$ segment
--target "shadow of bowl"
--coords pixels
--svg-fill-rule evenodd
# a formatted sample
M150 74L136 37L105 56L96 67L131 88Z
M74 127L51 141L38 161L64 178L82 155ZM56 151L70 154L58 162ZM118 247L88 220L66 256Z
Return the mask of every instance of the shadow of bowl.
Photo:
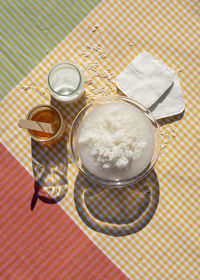
M96 231L113 236L123 236L135 233L144 228L150 221L156 211L159 200L159 183L154 169L151 173L138 183L133 185L119 188L119 187L113 188L100 186L90 181L79 173L74 186L74 198L77 211L80 217L87 226Z

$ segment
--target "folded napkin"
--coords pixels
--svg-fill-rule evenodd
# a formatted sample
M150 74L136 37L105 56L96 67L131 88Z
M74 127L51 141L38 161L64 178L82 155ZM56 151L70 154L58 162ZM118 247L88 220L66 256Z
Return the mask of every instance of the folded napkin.
M175 71L171 69L167 66L154 58L151 54L147 52L143 52L137 56L117 78L116 82L118 87L120 91L129 97L139 102L148 108L154 115L156 119L172 116L181 113L184 109L184 101L182 93L182 89L180 85L179 79Z

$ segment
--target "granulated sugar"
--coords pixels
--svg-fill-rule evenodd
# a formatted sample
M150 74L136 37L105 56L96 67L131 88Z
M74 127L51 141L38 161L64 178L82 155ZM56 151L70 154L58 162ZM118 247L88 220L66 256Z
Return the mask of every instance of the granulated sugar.
M154 136L152 127L149 121L141 111L137 108L124 103L109 103L100 106L89 113L81 125L78 137L78 144L81 160L84 166L91 172L100 177L108 179L127 179L137 174L145 168L152 158L154 147Z

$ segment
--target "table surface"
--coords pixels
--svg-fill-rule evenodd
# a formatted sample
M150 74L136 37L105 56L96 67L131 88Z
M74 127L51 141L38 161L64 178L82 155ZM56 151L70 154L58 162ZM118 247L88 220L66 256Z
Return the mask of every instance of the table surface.
M200 83L198 74L199 50L200 2L196 0L188 1L145 1L117 1L111 0L101 1L93 0L81 1L59 0L53 1L10 0L1 2L1 32L2 36L1 53L1 150L1 184L0 193L1 211L0 226L1 238L0 271L1 279L194 279L198 279L199 271L199 171L199 97ZM150 52L179 73L185 101L185 113L180 115L160 121L162 146L161 155L154 169L146 178L135 185L124 188L108 188L92 183L80 174L71 160L68 147L68 135L73 120L82 107L98 96L116 95L115 77L143 50ZM56 143L49 146L40 145L29 138L25 131L18 129L17 122L20 118L24 118L31 107L40 104L51 103L62 111L66 125L63 137ZM85 96L74 105L61 104L50 98L46 83L46 77L49 70L54 64L63 61L70 61L79 65L85 76Z

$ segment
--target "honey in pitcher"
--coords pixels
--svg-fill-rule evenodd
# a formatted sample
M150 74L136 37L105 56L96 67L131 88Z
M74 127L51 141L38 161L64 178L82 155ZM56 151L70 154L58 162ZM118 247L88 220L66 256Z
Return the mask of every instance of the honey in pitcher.
M42 139L47 139L52 137L56 134L60 127L61 122L58 113L52 109L47 108L43 110L36 113L32 116L31 120L39 122L49 123L53 125L52 126L54 133L50 133L46 132L38 131L31 130L31 133L36 137Z

